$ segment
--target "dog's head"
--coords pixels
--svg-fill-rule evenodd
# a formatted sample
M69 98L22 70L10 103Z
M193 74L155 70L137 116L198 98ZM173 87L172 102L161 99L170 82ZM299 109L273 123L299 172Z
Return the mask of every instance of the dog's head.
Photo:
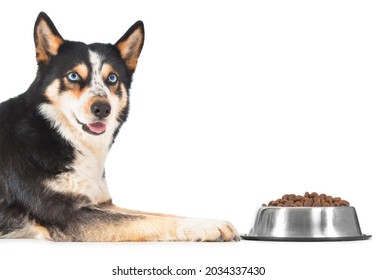
M131 82L144 41L144 30L142 21L136 22L114 45L96 43L88 45L84 43L65 40L61 36L48 16L44 13L40 13L35 23L34 36L38 66L37 78L34 84L41 92L43 100L39 107L40 113L52 123L62 136L70 140L80 138L86 141L96 141L92 137L112 140L121 125L126 119L128 110L128 94Z

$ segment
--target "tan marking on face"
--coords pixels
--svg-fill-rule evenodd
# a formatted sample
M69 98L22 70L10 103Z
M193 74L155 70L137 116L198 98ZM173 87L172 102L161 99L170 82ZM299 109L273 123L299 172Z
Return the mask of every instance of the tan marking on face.
M47 88L45 92L45 95L49 101L53 104L57 103L58 101L59 90L60 84L59 79L55 79Z
M71 121L69 121L67 117L63 111L60 109L64 108L64 102L66 103L68 102L64 101L60 93L60 83L59 79L57 79L49 86L48 86L45 92L45 95L50 102L50 107L51 105L54 109L54 115L49 117L50 120L54 120L57 124L62 124L67 130L74 131L75 129Z
M121 90L122 92L122 96L120 100L120 105L121 109L125 108L127 106L128 102L128 94L124 84L120 84Z
M101 70L104 81L105 80L106 80L110 73L114 73L118 75L114 70L112 66L110 64L104 63L102 67L102 72Z
M86 80L88 78L89 70L87 66L84 64L82 63L78 65L73 68L72 70L77 72L83 80ZM73 71L68 71L71 72Z
M68 92L74 96L75 98L79 99L83 92L83 90L81 90L79 84L74 83L67 81L69 80L65 77L63 80L63 82L65 86L68 90L66 91Z

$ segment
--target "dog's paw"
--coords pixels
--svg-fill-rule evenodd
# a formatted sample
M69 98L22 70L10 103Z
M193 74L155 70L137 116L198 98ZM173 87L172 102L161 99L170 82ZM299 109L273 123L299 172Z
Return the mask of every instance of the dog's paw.
M216 242L229 241L239 241L240 239L238 232L232 224L228 222L222 221L202 219L182 219L179 223L177 230L177 239L181 241L212 241Z

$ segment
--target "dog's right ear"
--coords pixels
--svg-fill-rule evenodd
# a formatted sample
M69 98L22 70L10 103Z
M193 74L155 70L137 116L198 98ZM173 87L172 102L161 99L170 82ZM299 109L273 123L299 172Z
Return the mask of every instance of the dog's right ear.
M48 64L51 57L57 55L59 47L64 43L64 40L59 33L51 20L45 12L41 12L38 17L35 23L34 32L34 38L36 50L36 58L38 63Z

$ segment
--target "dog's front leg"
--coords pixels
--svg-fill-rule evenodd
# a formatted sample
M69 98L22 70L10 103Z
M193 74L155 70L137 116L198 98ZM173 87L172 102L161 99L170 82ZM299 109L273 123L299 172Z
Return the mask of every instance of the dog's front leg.
M90 241L88 242L117 241L235 241L239 240L239 236L235 228L229 223L215 220L195 219L155 215L133 214L123 214L112 210L94 209L82 209L82 216L73 223L67 223L66 227L60 229L52 227L48 229L53 240L60 241Z

